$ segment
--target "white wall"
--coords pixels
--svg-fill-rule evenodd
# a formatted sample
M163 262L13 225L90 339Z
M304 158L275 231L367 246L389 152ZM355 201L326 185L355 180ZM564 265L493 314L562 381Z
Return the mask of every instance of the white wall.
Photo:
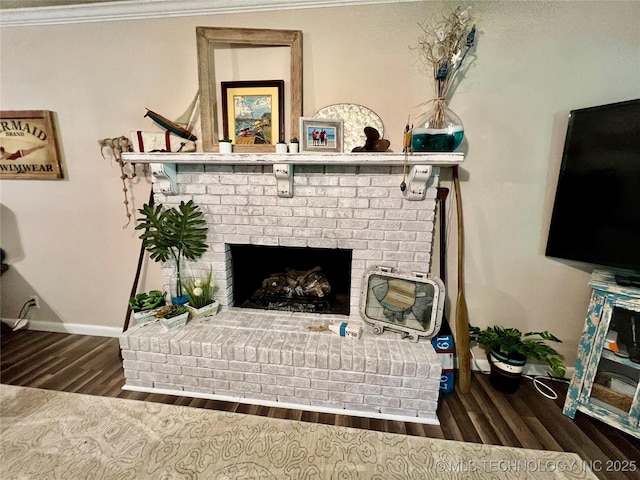
M420 32L417 23L441 12L441 2L417 2L381 5L63 25L0 28L0 109L5 110L47 109L57 113L65 177L64 181L0 180L2 211L2 245L8 252L11 270L2 277L1 317L14 318L31 293L39 296L43 305L31 318L61 326L118 330L122 325L138 256L139 241L132 227L126 228L118 165L101 155L96 140L126 134L129 130L157 128L143 117L145 106L174 119L183 112L197 89L195 26L218 26L299 29L304 33L304 115L310 115L327 104L349 102L368 106L382 118L393 149L399 151L402 132L411 107L432 98L430 78L421 71L410 48ZM479 326L502 324L528 329L549 329L565 341L561 349L572 364L588 300L588 270L545 258L543 252L568 115L570 109L640 97L640 2L475 2L479 31L477 57L450 104L465 122L467 156L462 171L466 242L466 291L471 323ZM132 208L139 209L149 196L149 181L141 176L132 186ZM450 230L449 273L450 298L455 299L455 231ZM153 263L143 277L141 289L161 285L160 269ZM446 1L447 11L457 5Z

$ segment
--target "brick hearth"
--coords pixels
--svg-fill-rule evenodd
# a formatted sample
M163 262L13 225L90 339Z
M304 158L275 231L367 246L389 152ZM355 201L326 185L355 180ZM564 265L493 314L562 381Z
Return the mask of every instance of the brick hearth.
M175 331L163 332L159 325L132 328L121 336L127 389L171 393L298 408L437 423L436 413L441 365L428 339L413 343L390 331L376 336L360 315L360 300L363 277L369 268L381 265L403 272L429 272L440 165L461 163L462 157L455 154L412 156L410 165L435 164L426 186L423 182L424 200L410 201L398 188L405 177L400 155L329 155L325 157L304 155L126 154L124 160L133 162L176 161L178 195L164 194L155 184L155 201L170 208L191 199L205 211L210 249L198 262L187 263L185 270L201 275L212 268L222 312L208 322L194 321ZM230 245L250 245L347 249L352 251L349 316L278 312L234 307ZM306 327L333 322L362 323L365 332L360 340L339 337L331 332L309 332ZM290 199L283 195L272 164L288 162L295 170ZM164 264L165 289L169 289L175 265Z
M207 321L191 321L184 327L167 332L158 324L133 327L120 337L127 389L153 391L250 403L255 403L394 419L408 417L414 422L437 423L436 413L441 367L431 344L425 340L414 344L394 334L374 335L368 327L359 340L336 336L333 332L309 332L306 326L344 320L344 316L325 315L319 320L318 315L239 309L234 308L221 313Z

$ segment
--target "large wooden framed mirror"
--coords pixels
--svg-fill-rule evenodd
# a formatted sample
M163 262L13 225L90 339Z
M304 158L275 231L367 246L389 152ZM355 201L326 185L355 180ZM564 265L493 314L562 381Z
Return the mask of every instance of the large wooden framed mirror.
M302 32L298 30L286 30L210 27L196 27L200 103L201 117L201 135L204 152L217 152L219 139L218 110L218 103L214 56L214 50L222 45L277 47L281 46L290 47L289 110L288 118L289 126L289 137L299 137L299 119L302 115ZM235 150L247 152L268 152L275 151L275 145L239 145Z

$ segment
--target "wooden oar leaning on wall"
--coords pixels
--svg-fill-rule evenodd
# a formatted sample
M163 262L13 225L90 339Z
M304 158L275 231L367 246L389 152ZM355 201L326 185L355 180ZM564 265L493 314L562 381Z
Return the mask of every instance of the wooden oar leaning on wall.
M464 236L462 204L458 165L453 166L453 177L456 201L458 239L458 290L456 306L456 318L455 333L456 349L458 360L458 388L460 393L467 394L470 390L471 378L470 355L469 324L468 312L464 290Z

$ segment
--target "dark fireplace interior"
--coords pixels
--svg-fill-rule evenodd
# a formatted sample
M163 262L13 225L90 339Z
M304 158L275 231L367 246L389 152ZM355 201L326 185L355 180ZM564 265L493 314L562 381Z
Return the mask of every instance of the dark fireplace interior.
M349 302L351 279L352 250L316 248L262 246L249 245L230 245L233 285L233 305L237 307L317 313L350 315Z

